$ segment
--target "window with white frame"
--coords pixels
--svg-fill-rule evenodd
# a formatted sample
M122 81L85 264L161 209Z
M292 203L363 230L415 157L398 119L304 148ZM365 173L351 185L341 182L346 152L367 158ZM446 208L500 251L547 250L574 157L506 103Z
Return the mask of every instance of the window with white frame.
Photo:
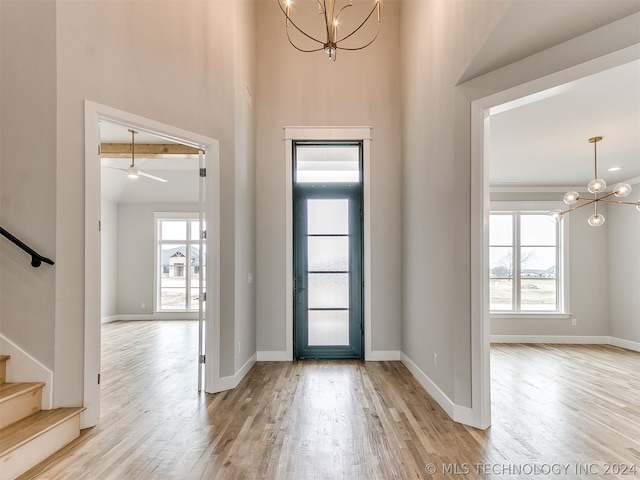
M491 210L490 217L490 253L490 308L492 313L544 314L565 313L566 303L566 279L564 273L564 222L556 223L548 221L547 211L523 210Z
M205 270L202 264L206 255L200 255L200 225L198 213L155 213L156 231L156 311L163 312L194 312L199 310L200 281L205 282Z

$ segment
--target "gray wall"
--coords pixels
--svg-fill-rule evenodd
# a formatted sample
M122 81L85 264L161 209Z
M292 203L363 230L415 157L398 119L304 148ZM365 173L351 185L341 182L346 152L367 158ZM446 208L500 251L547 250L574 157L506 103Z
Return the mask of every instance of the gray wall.
M101 243L101 316L103 319L118 314L117 302L118 274L118 205L109 201L103 200L101 204L101 235L100 239Z
M155 255L154 232L154 212L198 212L198 204L118 204L117 231L117 315L127 315L152 314L154 309L153 298L155 285L154 280L154 263Z
M610 266L607 252L609 251L608 230L611 225L609 211L605 205L600 209L607 219L602 229L588 226L587 219L594 212L588 208L578 210L565 217L563 221L568 225L568 259L567 272L570 285L569 296L571 317L566 319L550 319L500 316L491 319L491 335L559 335L582 336L607 336L610 330L609 319L610 298L608 292ZM492 201L562 201L563 192L551 193L493 193L491 197ZM577 318L577 326L572 327L570 318Z
M580 209L564 217L569 229L569 248L568 271L570 286L570 319L537 319L500 316L491 320L491 335L609 336L637 343L640 338L640 247L640 217L634 206L618 206L605 204L598 208L606 217L605 225L598 228L590 227L586 221L593 211L589 208ZM556 201L562 198L564 192L552 193L492 193L491 201ZM640 184L635 184L633 193L624 201L638 201L640 197ZM571 318L577 319L577 326L571 326Z
M608 226L609 254L609 282L608 289L610 308L609 314L610 322L610 335L617 338L640 343L640 214L634 207L626 206L622 207L610 206L605 224ZM640 201L640 182L633 184L634 192L624 200L631 201Z
M58 262L54 268L32 270L21 265L12 250L2 247L2 331L55 372L54 405L82 405L84 357L84 100L87 99L219 140L222 181L221 203L222 299L221 311L222 345L228 346L221 356L222 374L235 372L233 349L236 328L243 335L252 330L250 312L236 318L236 302L250 305L255 301L252 290L235 293L236 268L237 248L242 248L241 258L252 265L255 237L251 228L236 228L236 218L250 225L255 223L253 208L236 204L236 189L250 192L254 166L253 113L243 111L238 119L236 96L254 82L254 53L253 2L215 1L211 2L150 1L78 2L54 1L38 2L0 2L2 42L2 224L16 226L15 231ZM240 151L243 173L236 176L236 155Z
M402 328L402 352L436 384L453 403L467 406L471 405L470 237L470 102L456 86L460 77L508 5L498 2L431 2L409 1L402 4L403 145L402 292L403 313ZM438 354L438 367L432 361L434 353Z
M471 102L638 43L637 17L613 26L607 26L553 48L547 43L536 52L535 48L545 44L546 39L537 38L535 32L522 41L528 46L527 58L512 57L509 64L499 69L490 65L475 65L474 70L491 72L459 85L460 79L478 51L502 19L508 19L507 10L521 8L526 2L432 2L408 1L402 3L403 145L403 261L402 284L403 295L402 350L456 405L471 406L470 320L470 296L471 270L469 231L471 203L480 199L470 199L471 145L470 110ZM432 364L433 353L438 353L438 367ZM502 30L509 29L507 22Z
M285 300L285 227L285 150L283 138L285 126L372 126L370 179L371 195L371 284L372 318L371 337L372 350L400 351L401 281L401 184L402 156L400 113L399 3L391 2L384 5L384 22L378 39L367 49L356 52L339 51L336 62L331 62L323 52L301 54L287 43L282 13L269 2L258 2L257 11L260 21L257 26L257 37L270 40L258 43L257 138L257 274L257 350L262 351L286 351L287 339L285 333L285 313L288 306Z
M57 154L56 122L57 118L56 93L57 85L56 50L56 4L48 1L12 2L3 0L0 4L0 69L2 76L0 95L0 156L1 160L0 199L0 225L42 254L58 262L56 229L60 222L58 218L55 199L58 188L56 182ZM3 334L22 347L48 368L53 368L55 360L53 339L55 335L55 305L57 289L57 266L44 265L36 270L30 266L30 257L2 237L0 241L0 289L2 296L0 307L0 324Z

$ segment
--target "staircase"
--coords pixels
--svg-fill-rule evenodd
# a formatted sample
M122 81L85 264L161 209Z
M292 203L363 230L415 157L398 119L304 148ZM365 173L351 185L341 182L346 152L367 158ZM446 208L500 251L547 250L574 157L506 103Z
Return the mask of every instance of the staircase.
M12 480L44 460L80 435L80 414L85 408L63 408L52 410L41 410L42 388L45 384L41 382L21 383L6 383L6 366L9 356L0 356L0 480Z

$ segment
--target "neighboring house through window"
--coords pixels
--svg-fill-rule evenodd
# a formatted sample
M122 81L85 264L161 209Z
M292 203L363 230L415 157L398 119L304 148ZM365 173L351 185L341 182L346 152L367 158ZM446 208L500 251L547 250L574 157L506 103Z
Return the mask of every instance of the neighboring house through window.
M198 213L155 213L156 229L156 310L161 312L198 311L199 307L200 255L200 231Z

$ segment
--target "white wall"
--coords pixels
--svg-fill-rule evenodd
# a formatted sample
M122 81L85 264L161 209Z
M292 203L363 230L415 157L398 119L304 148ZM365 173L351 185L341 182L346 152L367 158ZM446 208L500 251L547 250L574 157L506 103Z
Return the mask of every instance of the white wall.
M401 147L399 56L399 2L388 2L383 7L384 22L378 39L367 49L356 52L339 51L336 62L331 62L324 53L301 53L289 45L286 38L282 13L269 2L258 2L257 12L260 19L257 28L257 38L270 40L258 43L257 128L257 313L257 347L259 351L284 352L291 339L286 337L285 314L288 308L285 295L286 261L285 212L286 172L284 126L372 126L370 179L371 197L371 231L372 323L370 337L373 351L400 351L400 317L402 309L400 292L401 248Z

